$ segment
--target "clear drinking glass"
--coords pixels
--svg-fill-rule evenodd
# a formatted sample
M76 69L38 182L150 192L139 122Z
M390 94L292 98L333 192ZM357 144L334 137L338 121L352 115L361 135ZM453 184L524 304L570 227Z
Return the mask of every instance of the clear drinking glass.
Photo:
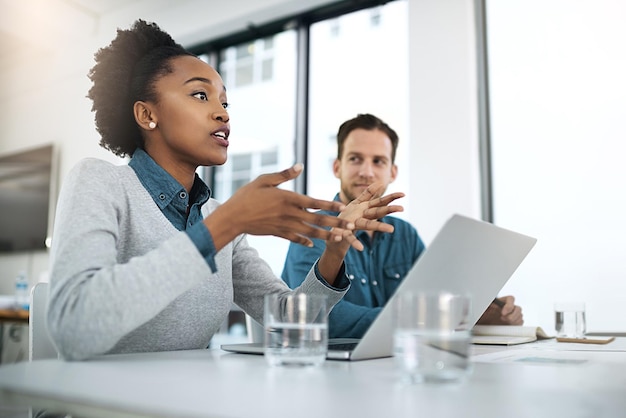
M582 302L558 302L554 304L555 316L555 329L558 337L575 338L584 338L586 331L586 325L585 304Z
M403 381L410 383L440 383L461 382L471 374L472 366L470 359L471 327L468 323L471 302L469 296L446 293L419 292L419 293L398 294L394 301L394 355Z
M264 345L264 353L269 366L293 366L297 367L320 366L326 359L328 340L327 303L326 297L319 295L308 295L300 293L281 297L274 294L266 295L265 300L264 325L265 332Z

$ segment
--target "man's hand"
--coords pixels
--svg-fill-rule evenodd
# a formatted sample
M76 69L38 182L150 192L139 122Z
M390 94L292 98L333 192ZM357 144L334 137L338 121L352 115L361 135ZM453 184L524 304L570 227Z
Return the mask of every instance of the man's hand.
M375 232L380 232L393 233L393 226L379 221L378 220L389 214L403 211L403 207L399 205L389 205L394 201L400 198L404 197L404 193L398 192L381 197L380 194L384 191L385 187L382 183L373 183L341 211L338 218L351 222L355 225L355 230L365 230ZM350 245L360 251L364 250L361 242L357 239L352 230L343 230L341 234L343 238L342 242L327 242L327 245L336 246L338 249L344 247L345 249L344 255Z
M477 322L480 325L523 325L524 321L523 320L522 307L515 305L515 298L511 296L498 297L494 302L492 302Z
M389 204L399 198L405 197L403 193L393 193L383 197L379 197L386 187L381 183L373 183L362 194L347 205L339 214L338 218L348 221L356 227L354 229L392 233L394 228L390 225L377 220L389 214L402 211L403 206ZM351 230L333 228L332 232L341 234L342 239L338 242L335 236L326 241L326 246L319 260L318 267L321 275L332 285L341 267L344 258L351 246L360 251L364 250L363 246Z

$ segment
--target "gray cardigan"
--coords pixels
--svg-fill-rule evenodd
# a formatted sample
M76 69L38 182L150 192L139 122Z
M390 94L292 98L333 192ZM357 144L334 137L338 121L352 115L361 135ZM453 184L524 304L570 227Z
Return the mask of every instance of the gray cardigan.
M102 354L207 348L213 334L218 331L234 302L257 321L262 322L263 310L263 296L268 293L288 294L292 292L248 244L244 234L239 236L216 254L217 272L213 272L186 233L176 230L156 205L128 165L117 166L97 159L84 159L72 169L64 183L58 200L51 252L50 295L47 318L49 332L61 356L69 360L80 360ZM293 291L328 295L329 309L341 299L347 289L335 290L320 281L311 268L302 286ZM211 198L202 209L204 217L220 204Z

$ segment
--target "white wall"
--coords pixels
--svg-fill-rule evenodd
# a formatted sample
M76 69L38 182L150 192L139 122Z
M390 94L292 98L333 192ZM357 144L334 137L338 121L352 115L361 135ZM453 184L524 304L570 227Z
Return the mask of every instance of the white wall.
M410 119L411 145L410 152L412 163L410 167L411 188L407 194L414 212L408 216L428 244L445 221L454 213L480 218L480 196L478 146L478 120L476 44L473 0L410 0L409 48L410 60Z

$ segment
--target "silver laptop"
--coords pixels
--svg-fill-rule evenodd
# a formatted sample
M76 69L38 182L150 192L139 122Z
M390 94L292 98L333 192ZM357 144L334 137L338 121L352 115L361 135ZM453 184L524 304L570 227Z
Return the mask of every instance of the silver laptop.
M446 291L458 294L467 294L471 295L472 309L470 323L475 324L536 243L536 239L481 221L454 214L444 225L427 249L420 257L397 289L395 294L386 305L361 339L330 339L327 358L334 360L361 360L393 356L392 304L396 294L410 291L425 290ZM225 344L220 347L231 352L263 354L263 342L239 344Z

